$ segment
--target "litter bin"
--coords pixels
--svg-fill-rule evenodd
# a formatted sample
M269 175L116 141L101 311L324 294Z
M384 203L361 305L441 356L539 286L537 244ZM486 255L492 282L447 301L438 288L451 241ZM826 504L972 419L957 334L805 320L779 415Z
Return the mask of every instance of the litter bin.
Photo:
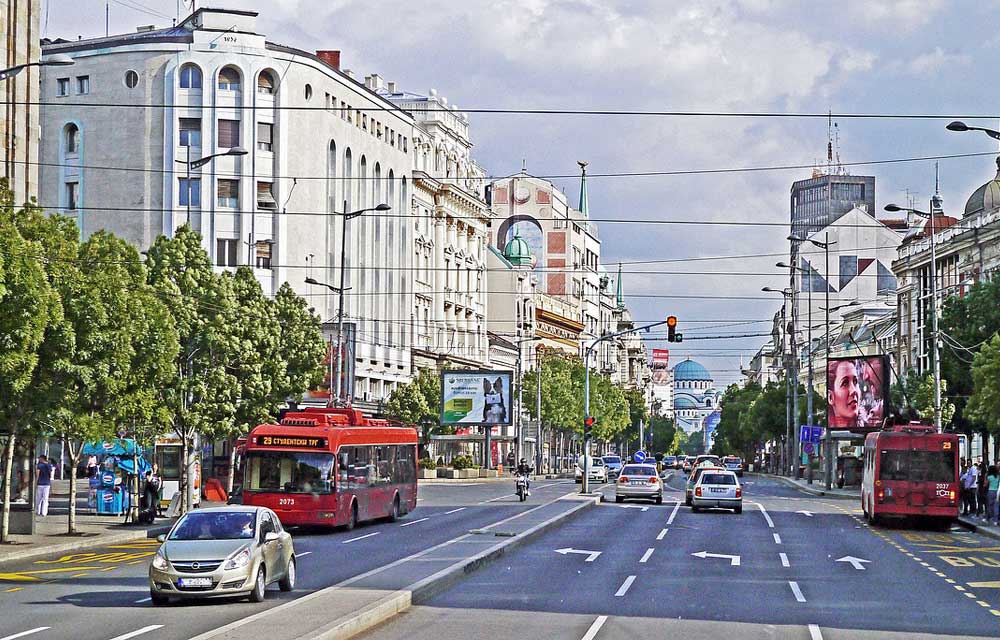
M9 526L9 530L11 534L20 535L33 535L35 532L35 526L34 511L30 503L12 503L10 507Z

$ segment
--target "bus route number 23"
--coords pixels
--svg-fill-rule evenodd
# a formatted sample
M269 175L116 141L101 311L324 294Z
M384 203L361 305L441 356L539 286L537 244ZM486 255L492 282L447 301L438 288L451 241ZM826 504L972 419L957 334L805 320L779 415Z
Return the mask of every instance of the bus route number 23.
M280 498L278 501L279 506L291 506L295 504L295 500L292 498Z

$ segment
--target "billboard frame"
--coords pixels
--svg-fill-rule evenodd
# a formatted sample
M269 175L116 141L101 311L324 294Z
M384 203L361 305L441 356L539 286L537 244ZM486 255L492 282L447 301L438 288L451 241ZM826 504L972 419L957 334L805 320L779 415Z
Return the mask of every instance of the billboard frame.
M860 433L865 433L883 429L891 412L890 385L889 375L890 371L889 356L884 354L852 356L827 357L826 378L827 412L826 418L828 430L837 429ZM834 386L830 378L830 371L843 362L857 363L864 360L865 364L878 361L880 370L880 380L877 381L880 392L881 408L881 418L875 423L869 422L865 424L846 425L839 422L834 423L833 419L834 404L830 402L830 396L831 390ZM862 404L863 391L859 390L859 404Z
M440 384L441 388L439 413L438 414L440 426L466 426L493 427L514 426L514 371L505 369L488 370L484 369L442 369L440 373ZM490 378L495 378L499 376L507 376L508 382L509 403L507 405L507 420L503 422L469 421L445 421L446 380L449 375L457 375Z

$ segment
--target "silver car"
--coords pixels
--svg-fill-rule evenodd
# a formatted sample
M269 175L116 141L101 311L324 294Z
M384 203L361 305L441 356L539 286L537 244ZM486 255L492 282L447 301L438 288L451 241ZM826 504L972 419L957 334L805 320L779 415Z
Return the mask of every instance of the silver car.
M196 598L230 596L247 596L253 602L262 602L267 584L278 582L281 591L291 591L295 586L296 572L293 544L290 534L283 529L277 516L268 508L236 505L191 511L178 520L167 535L157 538L162 543L149 568L150 596L154 605L167 604L171 598Z
M742 489L734 472L726 470L708 468L703 471L695 484L692 499L692 511L697 512L704 508L716 508L731 509L737 514L742 513Z
M658 504L662 504L663 490L662 483L657 473L655 465L634 464L624 466L615 485L615 497L616 503L622 503L625 499L634 498L652 499Z

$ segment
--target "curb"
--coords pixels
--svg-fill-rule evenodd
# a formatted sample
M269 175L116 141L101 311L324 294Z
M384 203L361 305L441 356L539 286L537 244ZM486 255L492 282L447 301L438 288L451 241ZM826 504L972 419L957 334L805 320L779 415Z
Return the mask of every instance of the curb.
M34 545L22 551L0 548L0 566L10 563L31 560L51 554L73 552L113 544L120 544L130 542L134 540L154 538L158 535L168 532L173 524L169 524L151 528L142 532L138 530L111 534L98 534L94 536L69 542L42 546Z
M804 486L791 479L781 476L769 474L755 474L775 480L779 481L786 485L796 489L804 493L815 496L841 500L860 500L860 496L840 493L829 492L825 489L820 489Z
M995 527L983 526L961 516L956 521L957 524L970 531L991 538L1000 540L1000 531Z

